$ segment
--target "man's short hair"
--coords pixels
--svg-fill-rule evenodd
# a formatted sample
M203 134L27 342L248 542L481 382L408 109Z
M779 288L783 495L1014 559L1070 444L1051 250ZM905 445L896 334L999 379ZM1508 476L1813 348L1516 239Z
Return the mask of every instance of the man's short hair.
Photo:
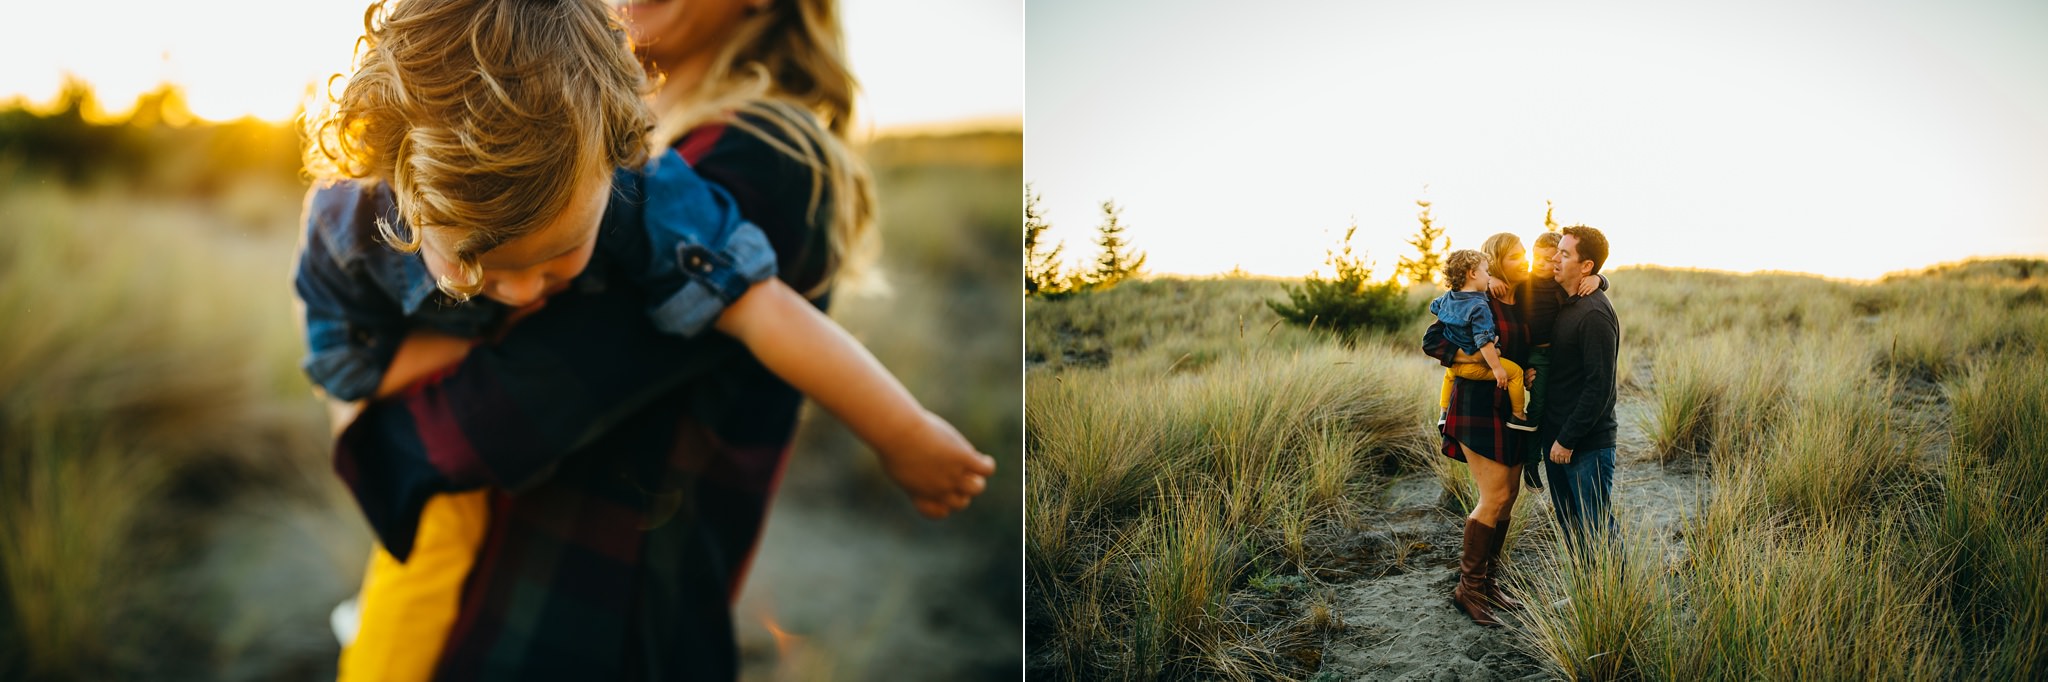
M1562 229L1562 235L1573 237L1577 240L1577 257L1582 260L1587 260L1593 263L1592 274L1598 274L1607 259L1609 246L1604 234L1596 228L1582 225L1576 225Z

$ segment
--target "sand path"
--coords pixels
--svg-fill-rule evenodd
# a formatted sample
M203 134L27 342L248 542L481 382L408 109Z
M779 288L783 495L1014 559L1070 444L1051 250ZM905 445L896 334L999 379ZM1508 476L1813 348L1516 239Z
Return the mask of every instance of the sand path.
M1331 583L1324 594L1347 628L1325 645L1318 680L1538 680L1548 678L1535 658L1521 649L1512 629L1478 627L1450 603L1461 545L1462 517L1442 504L1440 488L1430 473L1420 473L1396 479L1385 488L1380 499L1381 513L1369 521L1366 534L1383 539L1369 544L1395 548L1399 560L1385 562L1384 569L1353 580ZM1633 369L1639 387L1625 391L1617 408L1619 427L1614 493L1618 519L1646 530L1665 544L1666 556L1674 559L1684 551L1678 527L1703 501L1710 488L1704 471L1689 464L1662 465L1648 458L1652 450L1643 428L1652 380L1646 359ZM1550 533L1536 533L1516 538L1524 544L1518 556L1511 551L1508 579L1511 584L1554 559ZM1551 514L1547 492L1527 491L1517 508L1518 523L1539 522Z

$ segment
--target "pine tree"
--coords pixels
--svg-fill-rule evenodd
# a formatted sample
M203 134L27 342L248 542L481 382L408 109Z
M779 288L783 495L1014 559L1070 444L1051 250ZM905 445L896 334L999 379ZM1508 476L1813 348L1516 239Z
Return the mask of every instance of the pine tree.
M1102 202L1103 222L1098 228L1098 237L1096 243L1101 249L1095 268L1088 278L1093 285L1103 288L1112 287L1124 280L1140 276L1147 255L1133 249L1123 234L1128 229L1120 221L1120 209L1111 199Z
M1555 233L1560 231L1560 226L1554 221L1554 207L1550 200L1546 200L1546 212L1544 222L1545 231L1549 233Z
M1351 240L1357 229L1355 219L1345 233L1340 250L1326 250L1326 262L1334 270L1334 277L1325 280L1317 272L1306 278L1299 287L1282 285L1289 298L1287 302L1268 300L1266 305L1291 324L1329 330L1348 337L1370 330L1394 331L1415 318L1421 309L1407 301L1405 289L1393 278L1378 282L1372 282L1371 266L1361 257L1353 255Z
M1039 205L1042 197L1032 191L1031 185L1027 183L1025 190L1025 288L1027 294L1056 295L1069 291L1069 279L1062 274L1061 259L1064 247L1063 242L1052 247L1050 251L1040 253L1039 238L1050 226L1044 218Z
M1406 242L1416 248L1417 254L1414 258L1404 257L1400 258L1395 269L1396 274L1411 283L1421 283L1433 280L1442 266L1444 257L1450 250L1451 243L1441 227L1436 226L1431 215L1431 202L1417 199L1416 203L1422 209L1418 216L1420 226L1418 232ZM1440 238L1442 242L1442 247L1435 246Z

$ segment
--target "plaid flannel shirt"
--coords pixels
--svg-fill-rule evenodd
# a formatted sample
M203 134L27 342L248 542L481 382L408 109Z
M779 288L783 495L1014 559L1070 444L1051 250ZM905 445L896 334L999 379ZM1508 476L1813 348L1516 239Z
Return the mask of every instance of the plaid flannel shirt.
M1524 451L1525 433L1507 428L1507 421L1513 411L1507 391L1498 387L1494 382L1455 378L1441 433L1441 451L1445 456L1461 461L1465 460L1460 444L1489 459L1509 464L1521 463L1517 454ZM1496 345L1502 357L1520 364L1526 361L1529 348L1528 331L1518 307L1529 299L1529 286L1525 281L1517 292L1518 305L1508 305L1489 295L1488 301L1499 335ZM1422 350L1448 368L1458 348L1444 336L1442 321L1433 322L1425 334Z

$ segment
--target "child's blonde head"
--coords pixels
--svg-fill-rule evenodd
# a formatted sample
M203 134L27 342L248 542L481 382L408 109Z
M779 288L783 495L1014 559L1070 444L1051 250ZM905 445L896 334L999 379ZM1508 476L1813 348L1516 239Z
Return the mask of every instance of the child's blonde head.
M307 168L317 176L375 179L390 185L401 217L413 228L405 235L381 220L378 227L394 249L415 253L428 230L460 266L468 282L441 278L441 289L460 299L475 294L483 284L477 257L502 243L531 233L563 212L579 182L619 166L639 166L647 157L646 137L654 122L644 102L646 76L631 54L625 29L601 0L403 0L373 3L364 15L365 33L357 42L355 69L340 94L307 119Z
M853 150L848 138L853 125L858 84L847 62L837 0L782 0L766 3L749 12L725 35L707 72L680 105L658 113L653 145L670 145L681 135L705 123L724 122L747 131L810 169L813 182L806 216L826 215L830 250L827 275L811 294L817 294L832 283L867 280L879 245L871 229L876 221L876 202L871 171ZM776 129L773 135L734 115L744 112Z
M1486 254L1478 250L1465 249L1451 252L1446 259L1443 273L1446 285L1452 290L1461 290L1473 276L1480 275L1490 259Z
M1547 232L1537 235L1533 242L1534 253L1531 254L1531 266L1532 272L1547 278L1553 273L1551 257L1554 255L1562 235L1556 232Z

